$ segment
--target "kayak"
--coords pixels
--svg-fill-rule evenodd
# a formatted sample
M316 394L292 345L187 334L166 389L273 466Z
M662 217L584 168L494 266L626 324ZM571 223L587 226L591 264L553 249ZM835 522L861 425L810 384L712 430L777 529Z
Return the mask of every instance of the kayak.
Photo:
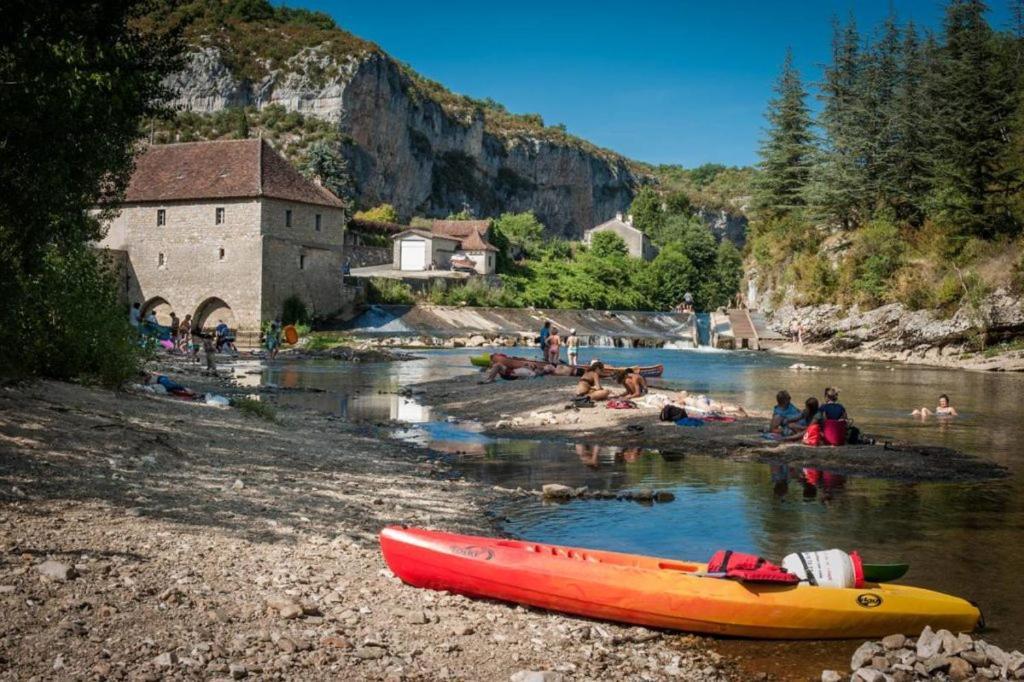
M613 378L617 372L627 369L631 369L635 372L646 378L656 378L662 376L665 367L661 364L656 365L644 366L621 367L605 366L600 374L601 378ZM581 375L585 371L589 368L584 366L575 366Z
M411 586L454 592L473 597L494 599L604 620L708 634L756 638L805 639L877 638L892 633L917 634L927 625L956 632L972 631L980 619L980 611L966 600L924 589L900 585L870 583L860 589L742 582L705 576L706 564L643 556L392 526L381 530L380 539L383 556L394 574Z

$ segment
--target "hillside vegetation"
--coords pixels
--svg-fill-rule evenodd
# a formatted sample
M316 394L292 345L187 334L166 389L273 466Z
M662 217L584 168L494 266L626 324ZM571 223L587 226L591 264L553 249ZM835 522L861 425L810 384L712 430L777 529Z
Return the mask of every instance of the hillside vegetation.
M940 34L924 33L893 15L865 36L852 21L834 26L832 61L825 67L820 85L821 115L813 119L802 80L788 56L767 113L769 128L760 152L761 162L754 183L754 220L749 253L759 279L773 289L778 304L790 293L797 304L832 302L870 306L897 301L913 309L973 307L996 288L1019 292L1024 284L1021 239L1024 211L1024 22L1009 30L996 30L986 21L986 5L978 0L952 0L947 4ZM1014 16L1024 17L1018 2Z

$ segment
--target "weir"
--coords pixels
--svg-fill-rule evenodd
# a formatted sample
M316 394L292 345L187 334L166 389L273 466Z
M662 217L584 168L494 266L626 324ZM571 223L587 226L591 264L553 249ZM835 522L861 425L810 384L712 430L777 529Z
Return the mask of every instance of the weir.
M491 341L500 337L528 344L537 334L546 319L565 334L574 327L584 345L612 347L660 346L669 345L679 348L694 348L697 340L695 317L692 313L672 313L653 311L619 311L488 308L422 305L413 306L371 305L367 310L344 325L345 330L360 336L452 339L459 337L483 336Z

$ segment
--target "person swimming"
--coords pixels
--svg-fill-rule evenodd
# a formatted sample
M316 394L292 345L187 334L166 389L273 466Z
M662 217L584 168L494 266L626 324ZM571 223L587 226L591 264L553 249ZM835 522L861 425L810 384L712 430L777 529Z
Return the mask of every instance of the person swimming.
M938 397L938 404L935 409L934 412L926 407L922 407L913 411L910 415L924 418L933 414L940 417L949 417L958 416L957 410L951 405L948 395L943 394Z

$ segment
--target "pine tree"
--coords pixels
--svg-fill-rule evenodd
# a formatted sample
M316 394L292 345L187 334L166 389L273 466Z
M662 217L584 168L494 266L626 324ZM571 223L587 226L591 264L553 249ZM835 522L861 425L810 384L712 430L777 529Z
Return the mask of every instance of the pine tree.
M323 185L347 204L351 205L352 183L347 161L336 148L323 141L319 141L312 144L307 153L307 159L302 168L302 172L309 177L319 180Z
M852 15L845 27L835 21L833 25L832 62L824 71L824 79L820 86L820 98L824 104L819 122L825 134L825 143L815 160L809 197L820 217L837 222L846 230L859 222L866 185L864 169L859 160L855 142L858 134L860 60L860 37Z
M891 169L887 174L889 197L897 218L918 226L923 220L925 200L930 189L931 141L935 123L927 113L933 109L926 86L928 67L927 46L921 44L915 25L911 22L904 30L900 62L901 76L899 86L894 94L893 117L894 123L892 144Z
M814 139L811 129L812 121L806 102L806 92L798 72L793 64L792 52L788 50L781 72L774 89L776 97L770 101L766 116L769 125L759 152L761 159L755 187L755 203L766 216L784 215L804 208L811 166L815 152Z
M965 236L989 237L1006 225L1008 214L1000 210L996 200L1002 197L1007 178L1001 161L1014 108L1013 92L1016 86L1009 71L998 57L993 33L985 19L986 5L980 0L952 0L947 8L944 24L945 44L937 75L937 91L942 94L935 102L938 119L934 169L936 183L931 198L936 211Z
M896 108L897 94L902 86L901 53L901 32L895 15L890 13L883 24L879 39L867 54L867 63L862 81L863 124L861 142L861 151L867 177L866 210L873 215L877 208L893 205L892 192L897 180L895 170L899 152L895 142L899 126Z

